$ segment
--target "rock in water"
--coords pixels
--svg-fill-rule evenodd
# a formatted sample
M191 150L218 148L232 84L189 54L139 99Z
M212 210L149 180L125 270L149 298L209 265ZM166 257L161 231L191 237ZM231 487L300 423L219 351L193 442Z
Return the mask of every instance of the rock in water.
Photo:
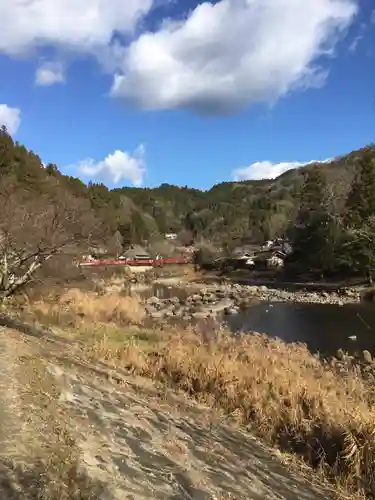
M362 353L362 357L364 362L368 364L371 364L372 362L372 357L371 353L367 350L363 350Z

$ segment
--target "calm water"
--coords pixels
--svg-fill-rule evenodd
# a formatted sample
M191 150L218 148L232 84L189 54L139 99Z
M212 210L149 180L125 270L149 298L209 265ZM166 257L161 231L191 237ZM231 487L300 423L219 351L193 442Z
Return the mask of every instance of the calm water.
M343 306L315 304L269 303L261 302L241 314L227 318L227 323L233 331L244 331L251 330L267 334L273 337L278 337L287 342L301 342L306 343L311 351L315 352L319 351L323 355L334 355L339 347L353 353L366 349L375 355L375 304L352 304ZM348 338L354 335L358 337L356 342Z
M232 331L257 331L273 337L278 337L287 342L305 342L312 352L319 352L323 355L334 355L339 347L353 354L367 348L375 357L375 304L368 303L339 306L335 305L317 304L270 303L260 302L246 311L226 318L226 322ZM177 296L184 298L189 294L189 290L157 285L141 294L147 297L156 296L162 299ZM355 342L348 338L354 335L358 338Z

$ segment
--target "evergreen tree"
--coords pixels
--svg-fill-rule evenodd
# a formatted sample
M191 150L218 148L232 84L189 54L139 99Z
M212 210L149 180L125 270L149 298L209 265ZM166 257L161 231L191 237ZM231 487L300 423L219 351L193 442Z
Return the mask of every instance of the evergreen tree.
M370 218L375 216L375 158L374 153L371 148L366 148L362 154L358 162L358 169L357 174L352 183L351 189L349 193L346 205L346 220L351 225L360 225Z
M346 208L345 220L347 228L346 249L346 261L353 271L359 272L367 276L371 284L372 282L372 277L375 270L375 158L371 148L366 148L362 154L358 162L358 169L357 174L354 179L347 199Z
M298 264L301 269L312 271L312 270L319 271L323 274L331 268L333 264L334 252L331 242L332 220L326 208L326 179L324 174L319 167L307 171L304 183L301 190L300 199L300 205L297 217L296 226L294 231L292 260Z
M0 127L0 174L9 173L11 170L13 161L14 153L14 143L5 126Z

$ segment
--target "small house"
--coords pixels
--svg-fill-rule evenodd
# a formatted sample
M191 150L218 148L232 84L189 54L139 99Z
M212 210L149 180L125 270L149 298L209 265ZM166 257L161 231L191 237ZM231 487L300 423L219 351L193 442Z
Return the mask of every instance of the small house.
M149 252L141 246L139 245L133 245L119 257L122 260L149 260L152 258Z
M173 241L177 240L178 236L176 233L166 233L165 236L166 239L170 241Z
M273 269L283 268L285 255L281 252L277 250L265 250L260 252L256 255L254 259L254 263L257 268L275 268Z

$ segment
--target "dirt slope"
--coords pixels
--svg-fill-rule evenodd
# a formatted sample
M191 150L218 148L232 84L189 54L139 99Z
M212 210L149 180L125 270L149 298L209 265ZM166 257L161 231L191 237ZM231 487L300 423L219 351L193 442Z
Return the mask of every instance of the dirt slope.
M156 387L150 381L113 373L112 378L104 375L105 367L93 367L81 360L69 344L29 336L3 327L0 332L0 494L1 500L22 499L125 499L142 500L155 499L172 500L185 499L208 500L222 499L271 500L324 500L328 498L327 492L319 492L304 479L293 474L246 432L226 425L221 417L213 415L211 411L182 395Z

